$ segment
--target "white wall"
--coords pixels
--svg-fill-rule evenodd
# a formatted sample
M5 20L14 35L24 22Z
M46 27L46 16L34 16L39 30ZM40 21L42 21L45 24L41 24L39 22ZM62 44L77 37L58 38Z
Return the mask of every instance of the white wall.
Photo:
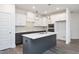
M34 31L38 31L45 30L45 28L41 27L35 27L33 23L34 22L26 22L26 26L18 26L14 29L16 29L16 33L19 32L23 32ZM22 13L26 15L26 13L27 11L16 8L16 13Z
M11 25L11 35L10 39L11 37L10 45L13 49L15 46L15 5L9 4L3 4L1 5L0 6L0 12L2 12L9 13L11 17L10 16L11 23L10 27Z
M71 39L79 39L79 13L71 13L71 17L70 24L71 28L70 26L71 30Z

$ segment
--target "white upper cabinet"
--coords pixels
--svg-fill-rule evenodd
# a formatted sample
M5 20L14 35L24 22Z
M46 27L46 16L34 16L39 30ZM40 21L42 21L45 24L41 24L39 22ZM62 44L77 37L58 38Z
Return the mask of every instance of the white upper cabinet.
M41 18L36 18L35 21L34 26L47 26L48 22L46 17L39 17Z
M27 21L34 22L35 20L36 15L35 14L31 12L27 12L27 16L26 14L27 18L26 17Z
M55 21L59 21L66 20L66 13L57 13L59 14L54 14L50 16L50 21L51 23L55 23Z
M57 14L56 19L56 21L66 20L66 13L59 13L61 14Z
M42 19L37 17L35 20L34 25L35 26L41 26L41 22L43 21L40 20Z
M16 26L26 26L26 15L25 14L17 13L16 14L16 21L15 19Z

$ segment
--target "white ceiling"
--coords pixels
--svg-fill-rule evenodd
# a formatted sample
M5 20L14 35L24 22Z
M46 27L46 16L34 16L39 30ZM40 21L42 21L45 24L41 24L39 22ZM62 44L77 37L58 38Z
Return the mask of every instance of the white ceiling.
M51 5L45 4L16 4L16 8L23 9L24 10L33 12L38 11L38 13L42 14L46 14L43 12L47 11L47 14L54 12L62 10L66 8L68 8L72 11L75 12L79 12L79 4L49 4ZM35 6L37 8L34 9L31 7ZM57 8L61 8L58 10L57 9Z

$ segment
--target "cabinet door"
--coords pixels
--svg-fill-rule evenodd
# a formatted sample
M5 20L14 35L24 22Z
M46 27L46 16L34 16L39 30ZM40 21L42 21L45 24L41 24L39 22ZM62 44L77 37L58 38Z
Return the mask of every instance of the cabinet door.
M62 14L58 14L57 17L56 15L57 21L66 20L66 14L64 13L60 13Z
M27 12L27 21L34 22L36 15L35 14L31 12Z
M22 34L20 33L16 33L16 44L22 44Z
M55 23L55 21L59 21L66 20L66 14L64 13L60 13L58 14L54 14L50 16L50 24Z
M18 13L16 15L16 21L15 19L16 25L17 26L25 26L26 24L26 15Z
M34 27L35 26L40 26L41 22L40 17L39 19L35 19Z
M48 22L46 18L40 18L36 20L34 26L47 26L47 22Z

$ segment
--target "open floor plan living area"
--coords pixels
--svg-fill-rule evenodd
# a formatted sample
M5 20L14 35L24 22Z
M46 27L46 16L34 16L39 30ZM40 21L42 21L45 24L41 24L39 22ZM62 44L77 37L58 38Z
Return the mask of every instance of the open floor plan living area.
M78 27L79 23L79 4L0 4L0 54L79 54L79 25Z

